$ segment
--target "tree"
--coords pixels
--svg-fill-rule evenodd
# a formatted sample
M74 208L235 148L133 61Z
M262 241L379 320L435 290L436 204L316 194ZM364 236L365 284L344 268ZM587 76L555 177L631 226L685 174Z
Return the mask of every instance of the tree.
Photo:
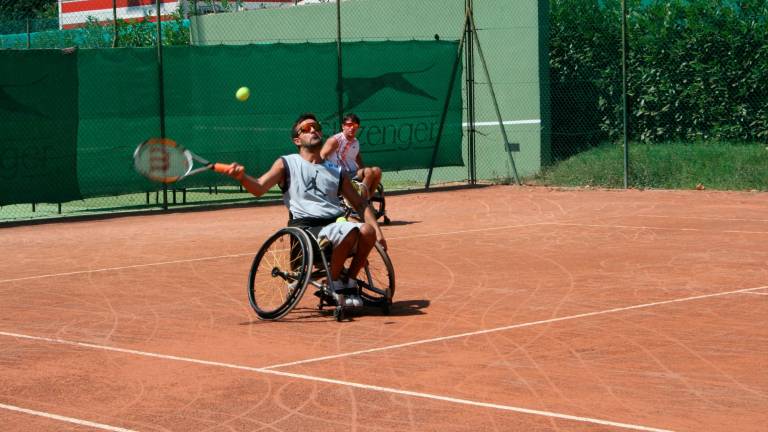
M0 0L0 20L17 20L29 18L47 18L56 17L57 13L57 0Z

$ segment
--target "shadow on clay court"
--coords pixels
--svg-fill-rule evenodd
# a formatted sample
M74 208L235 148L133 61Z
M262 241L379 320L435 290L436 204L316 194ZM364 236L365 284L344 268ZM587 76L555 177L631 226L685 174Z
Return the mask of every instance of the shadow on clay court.
M381 309L373 307L367 307L349 317L349 320L368 316L377 317L386 317L422 315L426 313L422 310L430 306L430 300L404 300L402 301L396 301L391 305L389 314L385 314ZM275 321L263 320L256 319L249 321L239 323L239 325L249 325L279 323L295 323L318 322L333 321L333 308L328 308L320 310L314 307L296 307L288 314L279 320Z
M421 223L421 221L408 221L396 220L392 220L387 224L385 225L380 222L379 221L380 225L389 226L402 226L414 224Z

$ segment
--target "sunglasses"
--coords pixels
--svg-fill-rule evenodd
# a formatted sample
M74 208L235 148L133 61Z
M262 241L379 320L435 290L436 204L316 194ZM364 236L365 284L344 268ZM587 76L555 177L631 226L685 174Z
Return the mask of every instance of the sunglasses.
M309 133L313 130L320 132L322 131L322 128L320 124L315 122L311 122L303 125L296 130L300 133Z
M343 123L343 126L348 127L355 127L355 128L359 127L359 124L355 122L346 122L348 123Z

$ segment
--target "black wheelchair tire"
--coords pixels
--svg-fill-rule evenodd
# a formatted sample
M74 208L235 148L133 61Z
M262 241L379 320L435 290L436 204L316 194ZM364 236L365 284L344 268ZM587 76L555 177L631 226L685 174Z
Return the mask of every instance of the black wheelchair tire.
M389 218L386 217L385 201L383 187L380 183L377 188L376 192L369 200L372 207L374 211L375 216L377 220L383 217L385 218L384 223L389 225Z
M306 289L313 267L313 250L307 234L302 229L294 227L285 227L276 232L263 244L253 261L249 275L248 284L248 293L250 305L261 320L276 320L281 318L291 311L301 299ZM266 306L266 302L257 298L257 284L270 282L268 274L273 278L282 277L286 287L289 283L286 277L289 273L296 286L284 297L282 302L273 307ZM275 243L279 241L284 241L287 235L289 244L289 262L293 262L294 258L290 254L300 252L297 269L281 269L275 266L271 270L266 267L275 264L266 262L265 257ZM259 276L263 280L256 280Z
M395 277L394 268L390 258L381 245L377 242L374 248L369 255L368 262L361 271L357 278L359 282L360 292L361 297L365 306L380 307L385 313L389 313L389 307L392 303L395 292ZM388 286L379 286L383 282Z

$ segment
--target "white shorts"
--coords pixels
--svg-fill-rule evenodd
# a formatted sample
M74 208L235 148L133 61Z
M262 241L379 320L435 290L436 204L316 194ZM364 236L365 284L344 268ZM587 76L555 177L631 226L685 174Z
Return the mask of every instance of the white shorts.
M324 237L331 242L334 248L338 246L353 230L358 229L363 225L362 223L352 222L346 221L348 222L335 222L322 228L322 229L318 235L318 240Z

